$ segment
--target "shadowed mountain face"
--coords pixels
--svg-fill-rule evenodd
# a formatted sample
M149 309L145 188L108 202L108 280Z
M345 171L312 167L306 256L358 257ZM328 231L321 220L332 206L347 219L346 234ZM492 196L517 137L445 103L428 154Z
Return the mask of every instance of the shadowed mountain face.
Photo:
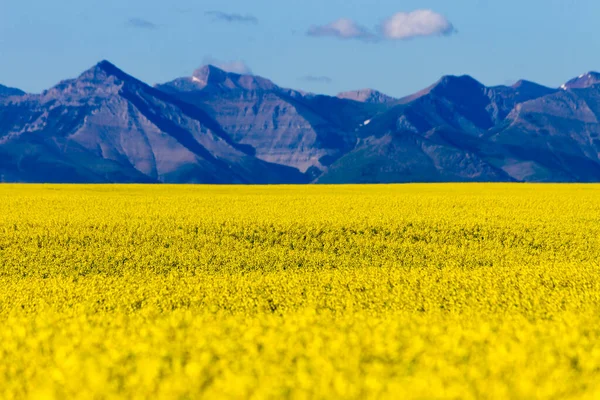
M506 148L511 156L494 162L500 167L509 172L517 179L525 181L576 181L591 182L600 181L600 123L600 85L594 85L587 88L556 92L550 95L519 104L514 108L503 124L487 134L489 141L500 147Z
M0 99L12 96L20 96L25 94L25 92L24 92L19 89L9 87L2 85L0 85Z
M282 88L265 78L229 73L213 66L200 67L192 77L180 78L153 88L128 75L104 60L75 79L65 81L36 96L0 85L0 181L31 182L295 183L350 183L480 181L585 182L600 181L600 74L591 72L569 81L559 89L548 88L528 81L520 81L512 86L487 87L468 76L446 76L432 86L405 98L395 99L370 89L344 93L334 97L313 94Z
M600 126L597 119L600 114L600 85L591 85L583 89L555 90L531 82L521 81L512 86L486 87L469 77L455 77L449 76L427 89L400 101L400 105L375 118L360 134L361 139L356 148L332 165L326 173L319 178L319 182L355 182L474 181L523 181L546 182L600 181L599 141L597 137Z

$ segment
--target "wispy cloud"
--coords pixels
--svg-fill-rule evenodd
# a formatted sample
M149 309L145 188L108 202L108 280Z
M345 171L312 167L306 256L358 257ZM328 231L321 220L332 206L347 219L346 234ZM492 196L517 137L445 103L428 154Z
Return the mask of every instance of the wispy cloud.
M322 83L329 84L333 82L333 79L327 76L321 76L307 75L300 78L301 82L302 81L314 83Z
M308 30L307 35L315 37L335 37L341 39L355 39L366 40L374 38L374 34L367 29L351 19L342 18L325 25L317 25L313 26Z
M209 11L205 13L205 15L213 17L214 20L218 21L222 21L232 23L241 23L258 24L258 18L252 15L246 14L246 15L235 13L227 13L220 11Z
M251 75L253 74L252 70L245 62L240 60L226 61L219 60L212 57L205 57L203 61L205 65L209 64L228 72L234 73L242 75Z
M150 21L144 19L138 18L131 18L127 21L127 25L131 27L142 29L155 30L159 28L160 27L156 24Z
M428 9L422 9L409 12L399 12L383 20L378 28L374 30L370 30L356 21L346 18L342 18L325 25L319 25L313 26L307 31L307 35L315 37L333 37L341 39L353 39L373 42L383 40L405 40L418 37L437 36L448 36L457 32L452 23L445 16Z
M448 36L456 32L456 30L453 25L446 17L431 10L423 9L406 13L402 12L397 13L384 21L381 26L381 32L384 38L395 40L403 40L417 37L436 36Z

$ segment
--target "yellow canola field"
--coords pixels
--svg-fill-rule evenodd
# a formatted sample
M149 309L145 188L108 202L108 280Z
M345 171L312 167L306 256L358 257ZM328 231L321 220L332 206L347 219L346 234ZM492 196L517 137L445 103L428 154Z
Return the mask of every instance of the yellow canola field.
M426 185L241 187L229 186L100 186L0 185L0 399L218 398L369 399L600 399L600 185L438 184Z

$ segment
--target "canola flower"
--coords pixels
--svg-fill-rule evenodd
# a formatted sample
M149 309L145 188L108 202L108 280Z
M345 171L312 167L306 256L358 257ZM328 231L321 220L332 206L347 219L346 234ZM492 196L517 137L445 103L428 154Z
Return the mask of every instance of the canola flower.
M600 399L600 185L435 184L429 185L239 187L234 186L0 185L0 398L12 399L281 398L304 399L368 398L423 399Z

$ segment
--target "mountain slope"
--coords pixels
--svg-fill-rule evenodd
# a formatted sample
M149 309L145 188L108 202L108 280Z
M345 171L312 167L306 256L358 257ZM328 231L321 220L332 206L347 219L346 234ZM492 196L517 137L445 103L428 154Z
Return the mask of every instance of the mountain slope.
M53 181L87 180L91 174L98 177L92 181L143 181L213 183L262 183L303 182L307 179L297 170L267 163L254 157L252 148L235 144L215 121L199 109L181 102L129 76L108 62L103 61L74 80L65 81L40 95L27 95L0 108L0 153L24 146L37 149L35 155L28 159L27 165L54 161L62 165L78 164L77 175L57 173ZM23 164L20 160L14 169L3 173L17 181ZM22 171L24 181L38 180Z
M356 142L355 131L360 124L374 115L383 108L378 105L367 105L356 102L326 96L308 95L293 90L281 88L266 79L254 76L229 73L212 66L205 66L195 72L192 77L176 79L157 88L183 101L203 109L220 124L236 143L248 145L256 149L256 156L263 160L296 168L317 176L334 161L353 148Z
M510 149L511 153L516 155L525 168L519 169L503 160L501 164L495 163L506 170L513 169L512 175L521 180L532 181L574 181L591 182L600 180L600 84L582 89L570 89L517 105L508 117L504 124L489 133L489 140L496 144Z
M5 98L11 96L21 96L25 94L25 92L24 92L19 89L8 87L0 84L0 99Z
M486 87L469 76L446 76L429 88L401 100L399 105L373 119L369 124L360 131L360 141L355 150L343 157L325 174L319 178L319 182L353 182L357 180L368 182L454 181L500 181L521 180L523 174L518 171L520 158L512 152L510 146L499 145L488 140L488 132L501 125L517 104L551 95L558 91L522 80L513 86ZM561 170L552 171L556 180L565 180Z
M376 137L372 136L365 139L351 152L343 157L330 168L328 172L318 179L318 183L397 183L420 182L507 182L513 180L507 173L485 161L472 148L476 147L472 137L468 135L458 139L461 134L453 130L434 129L426 135L421 135L408 131Z

